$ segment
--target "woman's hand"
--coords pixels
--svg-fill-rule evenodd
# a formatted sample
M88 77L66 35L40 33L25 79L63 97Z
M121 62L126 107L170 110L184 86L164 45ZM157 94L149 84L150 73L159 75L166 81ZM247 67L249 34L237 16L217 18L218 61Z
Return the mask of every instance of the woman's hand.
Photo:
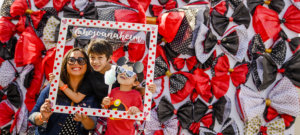
M40 109L40 112L42 116L42 120L47 121L48 121L48 120L53 113L51 110L51 103L49 99L46 99L44 103L44 105L43 103Z
M128 110L128 114L130 115L134 115L139 112L142 112L135 106L131 106Z
M49 73L49 83L50 83L55 79L55 75L53 73Z
M152 83L153 84L148 85L148 89L151 93L155 93L156 91L156 85Z
M87 118L87 115L80 113L75 113L75 115L74 120L78 122L82 122L83 120Z

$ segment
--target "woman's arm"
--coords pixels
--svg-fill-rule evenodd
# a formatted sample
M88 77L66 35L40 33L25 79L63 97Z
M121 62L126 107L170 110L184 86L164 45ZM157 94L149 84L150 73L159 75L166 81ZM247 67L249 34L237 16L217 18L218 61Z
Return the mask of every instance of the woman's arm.
M94 123L96 123L96 119L93 119L84 114L82 114L76 113L74 119L76 121L80 121L85 129L88 130L94 129L96 124Z

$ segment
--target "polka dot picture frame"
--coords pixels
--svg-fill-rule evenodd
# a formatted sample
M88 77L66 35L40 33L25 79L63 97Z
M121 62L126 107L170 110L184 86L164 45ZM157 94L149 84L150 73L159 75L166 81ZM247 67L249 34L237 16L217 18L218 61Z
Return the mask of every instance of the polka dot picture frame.
M115 22L111 21L94 20L82 19L66 18L62 18L60 28L57 45L57 49L55 59L53 73L55 74L55 78L52 82L49 94L49 98L53 105L51 110L56 113L60 113L73 114L77 112L85 114L91 116L96 116L116 118L126 119L141 120L150 120L150 114L152 98L152 93L148 89L146 84L143 108L143 112L132 115L127 114L127 111L110 110L106 109L93 108L83 107L69 106L59 105L55 104L57 100L57 94L59 90L58 85L60 75L60 71L64 54L64 50L67 39L66 40L69 26L72 26L76 28L73 34L76 33L76 29L79 35L84 33L82 29L86 28L85 33L97 33L95 34L90 34L90 38L96 38L104 32L115 31L132 31L130 32L125 32L125 34L129 34L133 31L149 33L150 36L145 36L150 40L141 40L149 43L144 43L149 45L148 49L148 62L147 69L147 73L145 81L147 85L148 84L153 83L156 50L157 32L158 28L157 25L142 24L136 23ZM127 39L139 39L140 37L129 36L123 35L123 37L127 37ZM116 32L119 33L119 40L121 38L120 34L121 32ZM111 37L118 38L116 35ZM86 37L89 37L88 34L85 34ZM87 32L88 30L93 32ZM135 41L138 42L138 40Z

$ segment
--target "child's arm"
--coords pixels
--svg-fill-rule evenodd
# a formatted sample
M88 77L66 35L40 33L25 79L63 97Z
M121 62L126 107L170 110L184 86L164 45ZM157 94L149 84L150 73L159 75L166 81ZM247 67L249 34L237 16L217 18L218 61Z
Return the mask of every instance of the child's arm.
M62 90L67 96L69 98L74 102L77 103L81 102L85 97L86 95L79 92L75 92L69 88L67 87L63 90ZM50 83L54 80L55 76L53 73L49 73L49 81ZM59 88L63 87L65 85L60 79L59 84Z
M61 90L68 96L66 97L70 98L73 102L78 103L80 102L87 96L79 92L75 92L69 88L67 86L64 90L60 89L66 85L60 80L59 82L59 86L60 90Z

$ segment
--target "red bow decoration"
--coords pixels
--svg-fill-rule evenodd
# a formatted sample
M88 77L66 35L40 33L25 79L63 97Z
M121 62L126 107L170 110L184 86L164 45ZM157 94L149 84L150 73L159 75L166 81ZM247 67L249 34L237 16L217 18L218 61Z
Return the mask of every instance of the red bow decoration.
M281 30L280 24L282 23L289 29L295 32L300 33L300 10L295 7L296 6L291 5L286 11L283 17L283 19L279 19L278 14L278 13L272 10L260 5L258 5L254 13L253 18L253 27L256 33L260 34L264 42L270 38L274 38L278 35Z
M213 120L213 116L212 113L210 113L206 115L201 118L198 122L194 122L189 126L189 130L194 134L199 134L200 128L200 122L202 122L204 126L209 128L214 124Z
M64 6L72 0L53 0L53 6L56 10L57 11L61 11Z
M230 68L230 66L229 61L227 56L223 54L223 56L219 57L216 64L212 66L214 66L214 76L225 76L229 73L233 84L234 84L235 87L239 86L240 84L244 84L246 82L248 71L248 64L241 64L237 66L233 67L235 68Z
M1 17L0 20L0 30L1 28L0 35L0 41L3 43L7 42L15 33L16 29L15 27L16 27L9 19L5 17Z
M145 51L146 47L145 49L145 44L129 43L129 44L127 47L126 45L119 48L113 52L112 60L115 62L117 62L118 59L124 56L125 56L125 52L128 52L128 57L131 62L135 62L139 61L143 58Z
M203 70L199 69L196 69L194 72L194 76L196 81L195 90L197 90L193 92L191 96L191 99L194 103L196 99L199 94L202 98L204 100L207 102L210 102L212 98L213 93L217 99L218 99L224 96L227 92L229 88L229 75L225 75L212 77L211 81L209 77Z
M13 120L13 116L15 115L14 109L13 111L12 107L10 107L6 101L7 100L3 101L0 103L0 109L1 113L0 120L0 127L4 126L5 125L11 121Z
M186 62L186 64L188 69L190 72L197 63L197 61L196 56L192 56L192 57L186 59L184 58L172 58L174 59L173 64L174 66L177 70L181 70L184 66Z
M177 2L172 0L168 1L165 5L159 6L161 5L151 5L150 3L150 10L149 10L151 14L151 15L156 17L160 15L162 13L163 9L169 10L175 8L177 8Z
M40 22L43 16L46 12L47 11L38 10L40 11L32 11L28 5L26 1L27 0L15 0L10 9L10 13L12 17L20 16L24 16L22 15L26 14L30 15L32 21L35 29L37 29Z
M158 30L159 34L163 36L165 40L169 43L172 42L175 37L183 19L185 14L184 12L167 12L169 13L160 14L157 20L158 20Z
M270 106L268 107L267 107L264 113L264 117L267 123L268 122L269 122L276 118L277 116L281 116L279 117L283 118L285 125L287 129L295 122L295 117L292 116L287 114L279 114L275 109Z
M114 11L115 15L115 20L118 22L122 22L137 23L145 23L146 19L145 16L146 18L145 14L143 14L139 12L139 13L135 11L126 9L118 9Z
M228 3L227 5L226 1L222 1L220 2L214 6L210 9L210 14L213 10L214 9L222 15L224 16L227 12L228 10Z
M46 50L43 43L40 38L36 35L32 27L27 27L20 37L16 45L15 52L15 62L17 67L24 66L28 64L31 64L38 63L41 58L43 49L44 50Z
M48 0L34 0L34 3L37 8L42 8L50 1Z

